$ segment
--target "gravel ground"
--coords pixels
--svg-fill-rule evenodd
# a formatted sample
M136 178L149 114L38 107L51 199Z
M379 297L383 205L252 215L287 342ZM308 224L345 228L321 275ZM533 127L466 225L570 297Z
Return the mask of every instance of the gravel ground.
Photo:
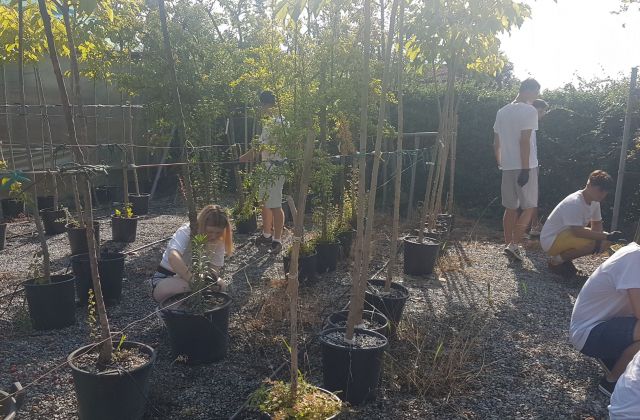
M536 242L530 242L524 264L510 262L502 253L499 237L489 228L461 220L458 224L436 274L425 279L398 275L394 279L408 287L411 293L398 339L391 343L379 399L365 406L347 409L341 419L491 418L605 418L607 401L597 390L599 371L596 363L576 352L568 342L567 330L573 303L581 285L563 283L546 269L546 262ZM156 316L146 317L155 310L146 281L158 264L164 244L149 247L127 258L122 302L108 309L112 331L117 331L137 320L147 318L127 328L128 339L149 344L159 352L145 419L219 419L231 417L244 403L248 395L286 359L288 328L284 275L281 259L252 244L251 237L236 235L237 253L227 261L224 275L231 283L229 292L233 300L229 355L223 362L197 367L185 366L172 358L166 331ZM59 331L35 332L27 326L21 292L14 299L0 298L0 388L18 380L24 385L40 380L28 388L27 400L18 418L33 419L77 419L76 400L69 367L61 366L69 353L89 341L85 309L77 309L77 325ZM327 314L343 308L348 300L348 265L342 261L337 270L301 285L300 317L306 354L301 367L310 382L321 384L321 364L315 336ZM420 335L428 352L440 347L442 356L453 355L460 337L470 337L465 355L448 384L425 394L405 384L408 373L390 361L410 360L412 342ZM0 254L0 294L7 294L25 280L31 254L39 247L33 235L14 236L32 231L32 224L10 224L8 246ZM171 235L185 219L181 210L169 205L152 208L152 214L139 221L137 241L124 247L108 242L111 236L109 219L100 220L103 246L127 251ZM49 238L54 272L69 267L66 234ZM376 273L388 259L389 235L383 227L377 236L371 272ZM421 364L409 373L427 377L443 377L440 369ZM602 257L579 260L579 267L590 272L602 261Z

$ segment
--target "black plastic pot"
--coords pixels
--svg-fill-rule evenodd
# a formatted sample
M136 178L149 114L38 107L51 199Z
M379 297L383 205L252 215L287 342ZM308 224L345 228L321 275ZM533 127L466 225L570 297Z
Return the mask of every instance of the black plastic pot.
M6 219L11 219L16 218L20 215L25 213L25 204L23 201L15 199L6 198L1 200L0 199L0 203L2 208L3 217Z
M351 251L352 245L356 234L356 230L349 230L341 232L337 235L339 241L342 247L342 253L344 258L349 258Z
M235 222L236 230L238 234L250 234L254 233L257 229L257 219L256 215L252 215L249 219L243 220L238 220Z
M309 280L314 279L317 271L317 252L313 254L308 256L300 256L298 260L298 278L300 281L305 280ZM290 263L291 259L289 255L284 255L283 260L285 273L289 273Z
M386 316L380 311L375 309L373 310L367 310L363 311L363 319L368 320L376 324L381 326L377 328L367 329L389 337L390 331L390 323ZM327 319L327 328L340 328L345 327L349 312L348 310L333 312Z
M64 210L54 210L51 208L47 209L40 210L40 214L44 227L46 235L54 235L64 233L66 230L66 214Z
M355 405L375 399L381 375L384 352L388 344L387 338L380 334L372 331L356 329L356 336L365 336L378 342L369 348L355 348L347 344L335 342L329 338L329 334L337 332L344 335L345 328L331 328L321 332L320 341L322 353L323 387L328 390L334 392L343 400Z
M103 297L107 305L116 303L120 300L122 292L122 282L124 274L125 254L121 253L102 253L98 259L98 269ZM71 263L73 272L76 280L75 285L77 298L82 305L86 305L88 300L88 291L93 289L89 258L89 254L79 254L71 257Z
M209 310L205 311L203 315L195 314L184 310L167 307L172 303L189 294L181 294L166 300L161 304L162 312L162 317L167 328L173 355L177 357L184 356L188 364L199 364L216 362L226 357L229 341L228 326L232 300L227 294L216 292L203 292L203 295L224 299L225 303Z
M0 223L0 250L3 250L5 246L6 240L6 236L7 224L5 223Z
M25 392L19 382L15 382L12 386L9 393L1 390L0 391L0 419L5 420L12 420L16 418L16 414L24 402L24 396Z
M156 359L156 351L151 347L141 343L127 341L122 344L123 349L136 349L149 356L149 360L143 365L129 371L117 370L108 370L103 373L93 373L80 369L74 360L81 355L95 350L93 345L85 346L72 352L67 358L68 363L71 368L78 404L79 420L103 420L124 419L137 420L143 417L150 387L150 378Z
M387 296L374 293L375 289L367 288L365 295L365 309L375 309L385 315L390 322L390 336L394 336L398 325L402 318L404 308L409 296L409 290L405 287L396 283L391 283L391 288L398 292ZM385 280L369 280L368 284L381 289L384 287Z
M36 284L34 278L23 283L29 308L29 312L33 328L37 330L47 330L64 328L75 324L75 295L74 286L75 280L72 275L51 275L51 282L43 285Z
M54 196L38 196L37 199L37 207L40 212L40 210L49 209L53 209L54 207Z
M403 251L404 263L404 274L420 276L432 274L439 254L440 244L437 240L430 238L424 238L423 243L419 243L417 237L406 237L403 242L404 252Z
M86 237L86 232L85 228L75 227L71 225L67 224L66 226L68 238L70 243L71 251L71 255L75 255L79 254L88 253L88 247ZM100 237L99 222L93 221L94 229L94 233L96 245L99 249Z
M140 216L140 215L144 215L148 214L149 210L149 206L150 194L129 194L128 197L132 207L133 214Z
M134 216L130 218L111 216L112 228L112 240L115 242L124 242L128 243L135 242L137 229L138 217Z
M438 214L436 219L438 223L440 223L442 226L446 226L448 231L450 231L453 229L454 225L455 218L453 214L450 214L447 213L443 214Z
M123 200L121 200L120 187L113 185L107 185L103 186L97 186L95 189L95 197L99 204L104 205L110 204L115 201L119 202Z
M338 259L340 252L340 243L319 243L316 245L317 257L317 273L324 273L328 271L335 271L336 269Z

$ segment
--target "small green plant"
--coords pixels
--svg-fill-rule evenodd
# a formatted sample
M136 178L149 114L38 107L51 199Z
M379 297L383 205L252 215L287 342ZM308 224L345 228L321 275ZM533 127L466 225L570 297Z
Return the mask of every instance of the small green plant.
M191 243L192 261L190 270L192 274L190 285L193 292L201 291L211 284L217 282L218 276L216 272L212 269L209 257L206 250L207 236L203 234L199 234L194 236ZM207 303L202 293L194 293L192 297L186 302L191 310L196 313L203 313L207 308Z
M36 284L45 284L46 280L44 276L44 269L43 265L44 263L44 259L42 250L38 250L33 253L32 258L29 264L28 269L28 278L35 280Z
M130 204L126 204L122 209L115 209L114 213L114 217L125 218L133 218L134 214L132 208Z
M233 219L239 222L243 222L248 220L257 215L258 209L257 205L258 199L257 189L255 187L255 183L253 178L253 174L243 174L242 190L243 192L243 200L237 202L237 204L232 208L231 212Z
M301 257L305 257L313 255L316 251L316 247L317 239L312 239L305 241L301 242L300 246L299 255ZM290 257L292 250L292 244L287 249L286 255Z

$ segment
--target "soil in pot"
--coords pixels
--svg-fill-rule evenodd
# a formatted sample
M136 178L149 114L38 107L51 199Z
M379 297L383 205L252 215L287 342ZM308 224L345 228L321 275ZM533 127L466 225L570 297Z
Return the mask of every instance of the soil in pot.
M254 233L257 229L257 217L254 213L250 218L243 220L236 220L235 224L237 233L240 234L250 234Z
M330 391L335 393L343 400L355 405L375 399L382 371L383 356L388 343L387 339L381 334L372 331L356 329L353 345L344 342L345 328L333 328L322 331L320 335L320 340L322 355L323 387Z
M384 314L375 308L374 310L367 310L363 311L363 319L364 329L380 333L386 337L389 337L390 323ZM349 310L333 312L327 319L327 328L346 328Z
M365 293L365 309L374 309L384 314L390 322L390 336L394 336L398 325L402 318L404 308L409 296L409 292L407 288L397 283L392 283L390 291L386 294L384 291L385 280L369 280L367 289Z
M440 242L431 238L424 238L422 243L419 243L417 237L406 237L403 242L403 255L404 273L411 275L422 276L432 274L439 254Z
M101 253L98 259L98 269L100 277L100 282L104 299L107 305L115 304L120 301L122 290L122 282L124 274L125 254L119 253ZM77 297L81 305L86 305L88 300L88 293L90 289L93 290L93 286L88 253L71 256L71 262L72 268L76 281L75 285Z
M335 271L337 264L338 259L340 252L340 244L336 242L336 243L316 243L317 259L317 273L324 273L328 271Z
M47 330L64 328L75 324L75 290L74 286L75 280L72 275L51 275L51 282L46 284L37 284L34 279L24 282L25 292L28 304L30 316L33 328L37 330Z
M337 236L342 248L342 254L344 258L349 258L351 251L353 242L356 234L356 230L350 230L341 232Z
M141 343L125 341L119 351L114 349L114 364L99 373L96 368L97 356L97 350L94 345L85 346L71 353L66 359L71 367L78 404L79 418L83 420L141 419L144 414L150 387L150 377L156 358L156 353L153 348Z
M1 200L0 199L0 203L2 208L2 212L4 219L13 219L25 214L25 204L23 201L15 199L6 198Z
M88 253L88 248L85 228L81 228L76 225L67 224L66 226L68 238L70 243L71 251L71 255L75 255L79 254ZM95 221L93 222L94 228L94 235L96 244L99 249L100 241L100 235L99 222Z
M37 199L37 206L39 211L46 209L53 209L54 207L54 196L38 196Z
M112 226L112 240L115 242L121 242L130 243L135 242L137 229L138 217L134 216L130 218L111 216Z
M263 420L292 418L314 420L328 420L336 418L341 411L342 403L338 396L324 389L311 385L303 379L298 382L297 398L293 399L290 392L290 384L282 381L268 381L249 397L249 407L252 412L246 414L256 414L252 418L258 417Z
M6 236L7 224L5 223L0 223L0 250L3 250L5 246L6 242Z
M128 197L132 207L133 214L138 215L147 215L149 211L149 206L150 194L129 194Z
M187 363L191 365L215 362L221 360L226 356L229 344L228 326L232 300L226 293L213 292L201 292L208 308L201 314L195 314L181 303L174 304L190 294L185 293L174 296L161 303L162 317L167 328L171 346L174 357L184 357Z
M306 280L310 280L314 279L317 271L317 252L311 255L307 256L300 256L298 260L298 277L299 281ZM283 261L285 274L288 274L290 266L291 259L289 255L283 255Z
M46 235L54 235L64 233L66 230L66 214L64 210L54 210L51 208L47 209L40 210L40 213L44 227Z

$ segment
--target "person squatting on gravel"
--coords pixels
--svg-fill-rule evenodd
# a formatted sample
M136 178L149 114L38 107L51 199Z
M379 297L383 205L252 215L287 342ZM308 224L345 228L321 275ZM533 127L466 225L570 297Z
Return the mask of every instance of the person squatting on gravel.
M609 410L610 420L635 420L640 419L640 352L638 352L627 366L624 372L617 382L614 391L611 396Z
M548 266L551 271L566 278L571 278L577 275L577 270L571 261L580 257L603 252L613 243L623 239L622 233L618 231L608 233L603 231L603 226L600 205L614 185L613 180L610 175L601 170L596 170L590 174L585 188L569 195L556 206L547 219L541 232L540 239L541 248L551 257Z
M502 182L501 186L502 204L505 208L503 220L505 247L504 252L516 259L522 261L524 253L521 246L525 231L529 225L533 213L538 204L538 164L535 132L538 128L538 111L530 104L539 97L540 85L535 79L526 79L521 84L518 95L513 102L502 107L497 113L494 125L494 152L497 163L502 172ZM520 215L518 209L522 210Z
M260 94L261 111L263 119L263 126L259 140L262 148L259 154L254 148L249 150L239 158L239 162L251 162L260 157L266 170L271 179L266 180L260 187L260 199L264 199L262 210L262 225L263 234L256 239L256 244L268 244L272 253L279 253L282 248L282 237L285 219L284 212L282 208L283 190L285 179L284 175L278 173L284 161L280 155L272 150L275 144L272 133L274 125L283 123L282 118L275 116L276 106L276 99L273 93L269 91L265 91Z
M155 273L150 280L152 291L152 296L156 302L160 303L170 297L190 290L189 283L192 275L189 269L191 262L191 247L190 226L187 222L175 232L163 254L162 260ZM224 265L224 257L232 255L233 249L232 228L229 217L224 209L218 205L211 204L203 208L199 213L197 217L198 234L205 234L207 238L206 250L213 269L218 270ZM225 285L222 280L218 279L218 285L220 289L224 289Z
M640 246L633 242L621 248L595 270L586 282L579 293L573 309L570 325L570 342L583 354L598 359L606 373L600 380L599 389L606 395L610 396L616 386L616 382L632 359L640 349L640 271Z

